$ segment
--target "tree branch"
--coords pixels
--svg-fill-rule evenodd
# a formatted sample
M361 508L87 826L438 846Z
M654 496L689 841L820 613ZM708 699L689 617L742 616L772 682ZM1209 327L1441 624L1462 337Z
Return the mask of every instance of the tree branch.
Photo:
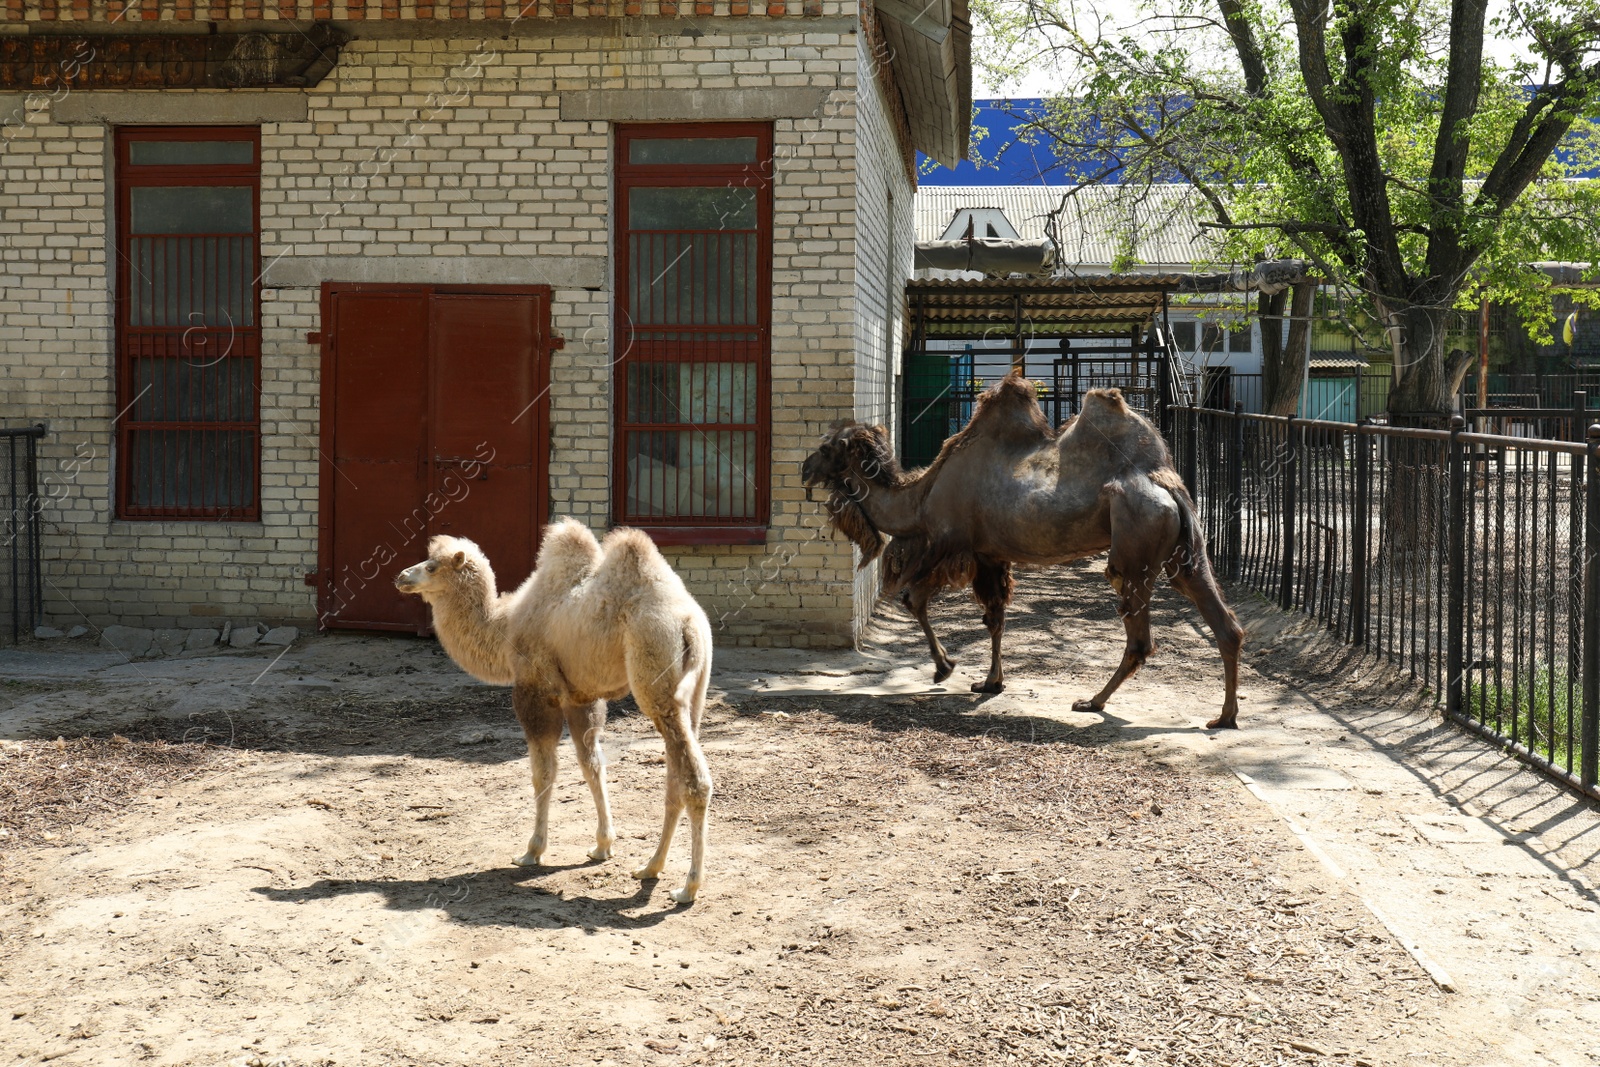
M1428 196L1437 222L1430 238L1427 257L1427 272L1430 277L1456 276L1463 266L1463 229L1460 208L1463 202L1465 168L1470 148L1467 125L1478 106L1482 83L1483 42L1486 7L1484 0L1453 0L1447 74L1428 185Z
M1245 0L1217 0L1225 25L1239 58L1244 75L1246 92L1253 97L1263 97L1268 90L1269 78L1268 69L1247 12Z

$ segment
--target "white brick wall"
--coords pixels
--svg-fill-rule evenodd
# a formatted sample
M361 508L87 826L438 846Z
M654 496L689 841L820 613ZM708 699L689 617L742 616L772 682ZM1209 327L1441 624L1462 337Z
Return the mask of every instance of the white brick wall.
M895 382L904 330L904 282L911 274L915 239L912 208L914 189L901 155L865 36L858 34L857 203L854 223L856 231L854 417L862 421L882 423L896 430ZM857 635L868 621L880 586L877 564L856 573L854 584L854 623Z
M558 119L563 89L821 87L831 94L817 114L775 123L772 519L767 546L670 549L669 554L731 643L836 644L848 642L860 618L849 546L821 535L821 513L799 484L799 464L833 419L855 415L887 416L883 301L886 233L857 236L859 218L881 223L887 188L895 188L896 263L909 260L911 194L874 96L863 104L860 135L854 93L859 59L854 34L758 33L731 25L698 38L356 40L311 97L307 121L262 127L262 255L383 257L608 256L611 195L609 124ZM0 274L8 299L0 314L0 415L8 424L47 420L41 470L57 479L61 497L46 504L46 608L51 620L195 624L219 618L313 620L316 598L302 577L317 567L318 352L304 337L320 327L317 289L263 290L261 523L126 522L111 512L112 318L106 127L50 125L42 113L15 130L0 149ZM602 529L610 520L610 292L557 286L553 328L567 340L552 364L552 509ZM864 211L858 211L858 136L879 146L860 176Z

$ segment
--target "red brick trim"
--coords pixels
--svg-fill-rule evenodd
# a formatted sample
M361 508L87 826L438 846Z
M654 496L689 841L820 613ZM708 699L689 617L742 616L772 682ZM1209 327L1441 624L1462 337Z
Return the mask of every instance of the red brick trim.
M0 0L0 24L31 22L115 23L121 21L152 23L165 19L188 23L197 21L331 19L404 21L412 19L493 20L584 16L589 17L639 17L649 15L680 17L756 16L815 19L824 16L824 0L547 0L542 4L537 0L343 0L336 4L334 0Z

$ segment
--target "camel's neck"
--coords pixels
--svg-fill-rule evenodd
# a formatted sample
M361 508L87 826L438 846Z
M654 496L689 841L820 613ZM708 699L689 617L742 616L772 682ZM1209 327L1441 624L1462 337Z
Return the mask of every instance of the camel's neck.
M480 581L455 591L456 595L433 602L434 627L442 646L455 662L472 676L489 683L505 685L514 683L508 615L491 585Z
M870 480L859 474L852 488L859 487L860 491L853 494L859 505L879 531L890 536L905 536L923 533L925 524L921 506L926 491L919 481L903 482L896 484Z

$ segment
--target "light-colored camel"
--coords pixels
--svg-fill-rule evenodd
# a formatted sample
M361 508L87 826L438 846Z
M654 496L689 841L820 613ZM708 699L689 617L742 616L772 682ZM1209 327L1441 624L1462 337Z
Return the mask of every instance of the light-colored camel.
M562 722L566 721L598 814L594 860L609 859L614 839L600 742L608 701L631 693L664 740L667 776L665 819L655 855L633 875L643 881L660 877L678 821L687 807L692 835L691 863L684 886L670 895L678 903L691 903L702 885L707 808L712 792L712 779L697 738L711 668L712 636L706 615L643 531L614 529L602 544L580 523L567 518L546 527L533 574L514 591L498 595L490 563L472 541L444 536L431 539L428 559L400 572L397 589L422 596L432 608L434 628L446 652L467 672L487 683L513 686L513 706L527 738L537 809L535 827L519 866L538 866L546 846L549 808Z
M1164 576L1197 606L1217 640L1224 664L1225 698L1221 712L1207 727L1236 727L1238 658L1244 634L1216 584L1192 502L1157 431L1113 389L1088 391L1081 412L1057 435L1045 420L1032 383L1012 374L984 394L967 426L946 441L932 465L908 474L897 465L885 428L848 422L835 428L802 466L803 481L829 489L828 520L861 548L864 565L884 551L887 590L901 595L924 629L940 681L954 668L927 621L927 603L938 589L972 585L991 635L990 676L972 690L997 693L1004 687L1000 650L1013 564L1053 565L1110 551L1106 575L1117 594L1128 639L1122 661L1104 689L1074 707L1098 711L1155 649L1148 619L1156 581Z

